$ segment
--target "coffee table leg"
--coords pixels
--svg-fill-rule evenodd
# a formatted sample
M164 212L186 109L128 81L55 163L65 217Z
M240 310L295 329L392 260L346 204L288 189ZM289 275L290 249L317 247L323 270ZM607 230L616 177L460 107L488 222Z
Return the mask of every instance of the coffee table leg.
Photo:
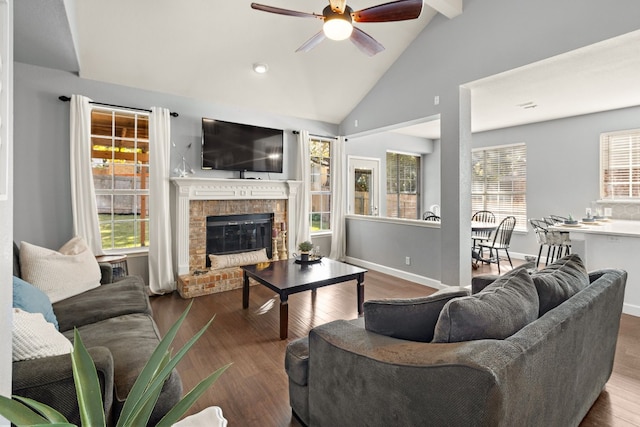
M364 290L364 273L362 273L358 275L357 282L357 297L358 311L358 315L363 315Z
M288 297L284 296L286 297L281 297L280 306L280 339L283 340L287 338L288 334Z
M250 290L249 283L249 278L246 272L243 272L243 309L247 309L249 305L249 288Z

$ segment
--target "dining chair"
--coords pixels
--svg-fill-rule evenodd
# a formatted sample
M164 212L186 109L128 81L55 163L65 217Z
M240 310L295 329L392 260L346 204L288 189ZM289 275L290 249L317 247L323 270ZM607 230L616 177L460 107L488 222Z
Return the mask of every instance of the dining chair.
M428 215L424 215L423 220L428 221L438 221L438 223L441 219L440 216L439 216L432 213Z
M550 232L555 246L551 256L551 262L561 258L571 253L571 240L569 231L560 231L554 230ZM548 225L556 225L559 223L563 223L569 219L569 218L557 215L550 215L544 218Z
M552 249L554 254L556 249L555 244L555 238L552 232L548 230L548 223L543 219L530 219L530 223L536 235L536 239L539 245L539 252L536 261L536 269L539 265L541 256L544 246L547 246L547 253L545 265L548 265Z
M478 250L481 258L482 254L482 249L478 245L479 242L490 240L489 239L491 235L491 230L472 230L472 247L474 251ZM476 212L472 216L471 221L486 223L496 223L496 218L493 212L486 210L481 210Z
M425 220L429 217L433 216L436 214L432 211L425 211L422 216L423 220Z
M492 234L491 238L487 241L479 243L480 248L489 250L489 258L482 258L481 261L491 263L496 263L498 267L498 273L501 274L500 263L499 250L504 250L511 266L513 269L513 265L508 251L512 234L516 224L516 218L513 216L508 216L501 221L497 228Z

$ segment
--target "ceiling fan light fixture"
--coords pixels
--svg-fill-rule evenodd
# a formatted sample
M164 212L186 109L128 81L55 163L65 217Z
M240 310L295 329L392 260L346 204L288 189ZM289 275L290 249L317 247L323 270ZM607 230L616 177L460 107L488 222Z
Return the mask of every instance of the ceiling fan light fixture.
M353 11L347 6L344 13L338 13L333 11L329 5L323 11L324 20L323 31L326 37L332 40L341 41L339 40L344 40L350 37L353 30L351 12Z
M326 37L330 39L338 41L346 39L350 37L353 30L353 27L351 23L343 19L339 18L332 19L326 20L323 26L323 31Z

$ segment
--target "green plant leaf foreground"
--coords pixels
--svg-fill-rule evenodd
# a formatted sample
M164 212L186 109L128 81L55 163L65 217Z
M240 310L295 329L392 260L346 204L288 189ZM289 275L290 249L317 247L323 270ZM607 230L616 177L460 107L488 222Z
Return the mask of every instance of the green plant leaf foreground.
M61 413L47 405L36 401L32 399L24 397L18 396L13 396L13 399L17 400L23 403L33 409L38 413L44 417L51 423L60 423L64 425L71 425L65 417Z
M156 427L170 427L180 419L186 412L199 398L222 374L225 371L233 364L230 363L220 368L199 383L176 404L156 425Z
M83 343L76 327L74 329L74 343L72 355L72 364L73 374L80 414L81 422L82 426L101 427L105 427L106 425L104 410L102 400L101 390L95 366L91 357Z
M0 415L1 415L14 424L19 426L24 425L30 425L47 424L47 420L22 403L19 402L0 395Z
M186 343L161 371L157 376L151 378L150 383L143 394L134 405L131 409L129 417L133 416L136 417L141 408L155 391L163 386L164 382L171 372L188 351L206 331L213 321L215 317L215 315L203 328ZM134 426L127 421L123 426Z
M168 350L179 329L191 308L193 301L191 301L184 312L173 325L160 342L138 377L129 393L124 405L117 423L116 427L123 427L127 425L128 419L132 417L136 404L138 404L153 376Z
M131 418L131 422L127 425L136 426L142 426L147 425L149 419L154 409L160 394L162 390L162 386L156 389L146 400L144 404L140 409L140 411ZM169 362L171 358L171 352L167 352L161 362L153 377L154 379Z

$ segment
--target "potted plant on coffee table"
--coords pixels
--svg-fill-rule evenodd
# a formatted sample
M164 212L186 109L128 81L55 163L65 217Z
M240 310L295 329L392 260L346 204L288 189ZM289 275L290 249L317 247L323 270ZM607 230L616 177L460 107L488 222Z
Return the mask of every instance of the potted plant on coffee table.
M313 249L313 245L311 241L304 241L300 243L299 242L298 249L300 252L300 256L301 262L308 262L309 260L309 252Z

